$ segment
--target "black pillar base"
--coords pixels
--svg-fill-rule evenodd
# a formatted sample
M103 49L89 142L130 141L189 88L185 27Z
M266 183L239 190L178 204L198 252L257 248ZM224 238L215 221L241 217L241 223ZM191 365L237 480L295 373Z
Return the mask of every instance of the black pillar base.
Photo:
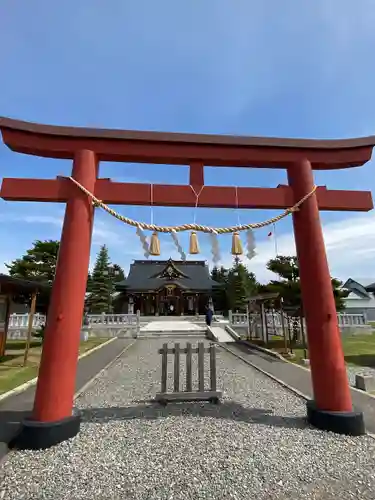
M30 419L25 419L22 423L22 428L20 432L12 441L9 445L10 448L34 450L45 449L58 444L75 436L79 433L81 420L81 414L76 414L62 420L50 422L41 422Z
M345 435L358 436L366 434L363 413L354 411L350 412L339 412L319 410L314 401L311 400L306 402L307 410L307 421L313 426L319 429Z

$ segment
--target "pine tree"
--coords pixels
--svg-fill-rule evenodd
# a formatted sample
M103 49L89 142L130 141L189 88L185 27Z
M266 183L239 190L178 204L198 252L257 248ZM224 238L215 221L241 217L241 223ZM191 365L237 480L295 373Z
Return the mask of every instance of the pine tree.
M228 274L228 270L221 266L221 268L214 266L211 272L211 279L218 283L218 286L213 287L212 296L215 310L226 314L228 310L227 290Z
M111 267L110 272L113 282L116 283L123 281L125 278L125 274L123 269L121 266L117 264L113 264Z
M241 312L245 309L248 297L247 290L246 281L247 277L245 273L245 267L237 261L229 272L228 279L228 287L227 289L228 301L230 308L234 312Z
M55 276L57 260L60 242L57 240L35 240L31 248L27 250L26 254L14 260L9 264L5 264L10 276L31 280L39 281L48 283L52 285ZM47 313L50 296L50 289L39 293L36 305L36 311L45 314ZM30 293L17 295L17 302L29 304L30 300Z
M279 293L283 299L284 307L293 310L301 310L301 306L302 302L298 259L294 256L277 256L277 257L268 261L267 266L268 270L278 275L279 279L277 280L272 280L266 285L262 285L261 290L263 292ZM336 308L338 311L342 310L345 306L344 298L345 294L340 288L342 284L338 279L331 278L332 287L336 304Z
M5 264L5 265L9 271L10 276L33 280L43 281L52 284L55 274L58 254L60 242L56 240L37 240L33 242L33 246L20 258L14 260L9 264Z
M95 314L106 313L110 313L112 310L112 294L114 290L113 282L110 271L110 264L107 245L103 245L98 253L96 261L91 277L90 284L91 292L88 301L88 305L91 313Z

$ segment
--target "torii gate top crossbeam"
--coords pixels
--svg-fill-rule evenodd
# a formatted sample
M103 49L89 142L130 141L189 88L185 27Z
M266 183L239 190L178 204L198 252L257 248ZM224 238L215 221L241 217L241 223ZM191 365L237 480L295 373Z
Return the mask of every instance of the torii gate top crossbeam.
M330 140L290 139L171 133L132 131L53 126L36 124L7 118L0 118L0 127L5 145L14 151L32 155L54 158L73 159L76 151L85 149L94 151L100 161L108 161L187 165L197 161L208 166L224 166L270 168L285 168L292 163L308 158L314 170L348 168L362 165L370 159L375 142L375 136L355 139Z

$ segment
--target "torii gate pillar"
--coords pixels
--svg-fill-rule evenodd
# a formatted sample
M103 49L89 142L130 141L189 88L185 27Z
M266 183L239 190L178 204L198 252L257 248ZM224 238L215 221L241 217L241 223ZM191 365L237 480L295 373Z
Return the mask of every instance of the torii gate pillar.
M77 363L80 341L80 337L89 264L94 212L94 208L90 199L78 189L67 202L58 257L54 282L49 305L45 335L34 404L32 419L25 419L21 435L17 439L17 448L40 449L48 447L75 436L80 428L80 414L74 414L73 401L75 390ZM98 164L95 154L87 149L76 152L73 163L72 177L93 193L97 177Z
M365 433L362 413L353 411L350 389L348 382L335 303L325 248L316 194L314 193L300 206L299 210L293 213L293 221L297 254L299 265L302 299L306 322L314 400L307 403L307 417L309 422L316 427L345 434L360 435ZM288 179L296 201L302 198L314 188L313 173L310 162L305 159L288 167Z

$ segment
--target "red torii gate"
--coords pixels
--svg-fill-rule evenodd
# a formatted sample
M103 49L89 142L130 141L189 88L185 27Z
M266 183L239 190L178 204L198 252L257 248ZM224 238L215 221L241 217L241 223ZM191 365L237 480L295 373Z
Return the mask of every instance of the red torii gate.
M0 127L4 143L13 151L38 156L73 160L72 177L104 203L122 205L149 205L153 188L153 205L195 207L196 199L190 186L120 183L98 178L99 161L109 161L183 165L190 165L190 185L199 189L204 185L204 166L225 166L287 169L289 185L272 188L238 188L237 197L234 188L206 186L199 197L199 207L287 209L311 192L314 186L313 170L350 168L360 166L370 160L375 141L375 137L345 140L304 140L108 130L39 125L0 117ZM61 176L51 180L6 178L2 183L0 195L4 200L66 203L60 250L49 308L45 340L40 367L32 418L25 421L17 445L26 448L45 448L76 435L80 425L80 416L72 413L77 362L94 216L94 208L90 199L71 181ZM322 429L355 435L364 433L363 414L353 411L350 389L347 378L331 282L318 210L349 211L370 211L373 207L371 192L332 190L320 185L314 194L292 215L300 272L303 304L306 318L314 399L307 404L307 417L312 424Z

